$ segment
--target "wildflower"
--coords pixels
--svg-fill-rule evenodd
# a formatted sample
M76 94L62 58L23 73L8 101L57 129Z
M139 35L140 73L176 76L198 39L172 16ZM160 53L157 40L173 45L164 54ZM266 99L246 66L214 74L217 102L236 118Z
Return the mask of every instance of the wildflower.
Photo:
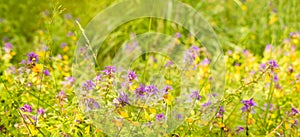
M244 128L240 126L238 126L236 130L237 133L243 132L244 130Z
M5 43L4 46L4 48L3 48L6 53L9 53L11 50L13 46L11 43Z
M160 121L164 119L165 119L164 113L160 113L162 114L157 114L156 117L156 121Z
M148 85L150 86L146 86L145 89L148 94L156 94L154 93L158 92L158 90L156 86L154 85Z
M212 102L210 101L205 102L207 103L202 104L202 107L206 107L212 104Z
M221 105L217 114L218 119L219 118L224 116L223 115L225 111L223 107Z
M24 106L19 109L25 112L32 112L32 107L30 105L26 104Z
M66 95L64 91L60 91L57 96L57 97L61 99L66 98Z
M71 76L70 77L66 77L65 79L66 80L62 82L62 85L66 86L70 86L75 82L75 78Z
M176 38L181 38L181 33L177 32L175 35Z
M174 89L172 87L167 85L163 90L163 93L164 95L170 93L168 92Z
M168 61L165 65L165 67L171 67L174 63L172 61Z
M143 97L145 94L146 90L145 86L141 85L139 86L141 87L139 87L135 90L135 94L139 96L139 97Z
M95 83L92 82L92 80L89 80L84 83L83 84L83 89L87 91L91 90L96 86Z
M28 60L29 63L33 63L33 62L37 63L38 61L38 55L33 52L29 52L31 53L27 54Z
M275 73L273 80L274 78L274 82L278 82L279 79L277 75Z
M128 74L128 81L131 82L132 82L132 81L137 79L137 77L134 71L130 71Z
M279 67L276 61L275 60L271 60L267 63L273 68L278 68Z
M299 114L299 112L296 108L292 108L291 111L291 113L293 116Z
M300 74L298 74L295 76L296 80L300 80Z
M265 52L270 52L272 50L272 46L273 45L269 44L267 46L266 44Z
M100 75L99 73L95 78L96 81L100 81L102 77L101 73Z
M120 95L120 97L118 98L116 98L115 103L117 105L121 105L123 107L127 105L129 105L129 100L127 94L123 93L119 93Z
M260 66L260 70L262 70L262 71L266 69L266 64L265 63L261 63Z
M291 127L297 127L299 125L299 121L297 119L295 120L294 121L291 125Z
M205 58L201 63L201 65L207 66L208 64L209 66L210 60L206 58Z
M256 106L256 104L253 100L253 98L249 99L251 100L244 100L241 102L245 105L242 107L242 112L246 112L251 110L251 107Z
M67 45L67 43L61 43L60 46L61 48L65 48Z
M40 115L45 113L45 110L41 108L39 108L37 112L39 113L37 114L41 114Z
M199 100L203 97L199 95L198 91L195 91L191 93L190 97L193 99Z
M42 72L43 66L42 64L39 64L35 65L32 69L32 71L38 73Z
M183 119L183 115L181 114L176 114L176 119L178 120L182 120Z
M272 111L273 109L273 104L271 103L269 107L270 107L269 110ZM268 104L266 103L265 102L263 110L266 110Z
M113 66L107 66L104 71L105 74L110 76L111 74L112 76L112 73L116 72L116 68Z
M98 103L99 102L97 102L92 98L87 98L89 99L85 100L86 106L86 111L89 111L95 109L99 109L100 107Z
M44 71L44 75L49 76L50 76L50 73L48 69L47 69L45 70Z

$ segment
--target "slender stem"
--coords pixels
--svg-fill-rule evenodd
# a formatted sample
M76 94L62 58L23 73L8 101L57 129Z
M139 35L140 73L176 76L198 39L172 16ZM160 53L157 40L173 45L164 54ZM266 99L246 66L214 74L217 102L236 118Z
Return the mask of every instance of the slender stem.
M267 119L268 115L271 102L273 94L273 90L274 92L273 87L273 80L272 78L270 85L267 101L268 101L267 104L266 113L264 117L265 128L267 132L268 124Z
M251 112L247 112L246 123L246 136L249 136L249 124L248 126L249 114Z

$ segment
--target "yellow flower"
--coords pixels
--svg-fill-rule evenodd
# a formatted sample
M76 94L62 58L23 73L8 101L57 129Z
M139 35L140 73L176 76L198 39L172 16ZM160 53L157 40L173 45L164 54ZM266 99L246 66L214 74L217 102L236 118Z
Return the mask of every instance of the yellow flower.
M32 69L33 72L38 73L42 72L43 66L42 64L36 64Z

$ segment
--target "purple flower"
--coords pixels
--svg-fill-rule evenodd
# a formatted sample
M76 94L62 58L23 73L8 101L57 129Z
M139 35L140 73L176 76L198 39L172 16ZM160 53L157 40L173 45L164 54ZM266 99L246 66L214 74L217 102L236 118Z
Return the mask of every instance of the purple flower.
M293 108L291 109L292 113L291 113L293 116L299 114L299 111L295 108Z
M154 93L158 92L158 90L156 86L154 85L148 85L150 86L146 86L145 89L148 94L156 94Z
M160 121L164 119L165 119L164 113L160 113L162 114L157 114L156 117L156 121Z
M29 52L31 53L27 54L28 60L29 63L36 62L37 64L38 60L38 55L33 52Z
M205 58L201 63L201 65L209 65L210 61L209 59Z
M299 122L296 118L293 123L292 122L291 127L297 127L299 124Z
M67 36L69 37L74 36L74 33L72 31L68 31Z
M266 110L268 104L266 103L265 102L263 110ZM270 104L270 106L269 110L272 111L273 109L273 104Z
M296 80L300 80L300 74L298 74L295 76Z
M65 48L67 45L68 44L64 42L60 44L61 49L62 48Z
M9 51L10 53L10 51L13 47L14 46L10 43L5 43L4 46L4 51L8 53Z
M107 66L104 71L106 75L111 76L112 74L112 73L116 72L116 68L113 66Z
M165 65L165 67L169 67L173 65L174 63L172 61L168 61Z
M273 68L278 68L279 67L276 61L275 60L271 60L267 63Z
M130 71L128 74L128 81L131 82L132 82L132 81L137 79L137 77L134 71Z
M32 107L30 105L26 104L24 106L19 109L25 112L32 112Z
M205 102L207 103L202 104L202 107L206 107L212 104L212 102L210 101Z
M176 119L178 120L182 120L183 119L183 115L181 114L176 114Z
M272 46L273 45L269 44L267 46L266 44L265 52L270 52L272 50Z
M176 38L181 38L181 33L177 32L175 35Z
M194 52L198 53L200 50L200 48L196 46L191 46L189 50L193 52Z
M237 133L243 132L244 130L244 128L240 126L238 126L236 130Z
M219 118L224 116L223 115L225 111L223 107L221 105L217 114L218 119Z
M253 100L253 98L252 98L248 100L244 100L241 102L245 105L242 107L242 112L246 112L251 110L251 107L256 106L256 104Z
M84 83L83 84L83 89L87 91L91 90L97 85L91 81L93 80L89 80Z
M168 94L169 92L170 91L174 89L172 87L167 85L163 90L163 94Z
M265 70L267 66L266 65L265 63L261 63L260 66L260 70Z
M50 73L48 69L47 69L45 70L44 71L44 75L49 76L50 76Z
M274 78L274 82L278 82L279 79L277 75L275 73Z
M128 94L123 93L119 93L120 97L118 98L117 99L119 104L123 107L127 105L130 105L128 96L126 95Z
M135 90L135 94L139 96L139 97L143 97L145 95L146 89L144 85L140 85L140 87L139 87Z
M97 101L96 102L93 98L89 98L85 101L86 105L86 111L89 111L95 109L99 109L100 107Z
M100 81L102 77L101 73L100 75L99 73L95 78L96 81Z
M198 91L195 91L191 93L190 97L193 99L199 100L203 97L201 96L200 96Z
M45 113L45 110L41 108L38 109L38 114L40 114L40 115Z
M72 19L72 15L68 13L64 15L64 18L67 19Z
M66 96L66 95L64 91L60 91L57 96L58 97L61 99L65 98Z

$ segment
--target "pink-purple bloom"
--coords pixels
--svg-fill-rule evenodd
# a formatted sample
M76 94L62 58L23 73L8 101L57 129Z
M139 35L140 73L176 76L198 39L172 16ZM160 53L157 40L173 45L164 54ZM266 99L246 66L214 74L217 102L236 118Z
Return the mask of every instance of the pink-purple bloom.
M207 101L207 102L202 104L202 107L206 107L211 105L213 103L211 101Z
M38 114L40 114L40 115L45 113L45 110L41 108L38 109Z
M89 80L84 83L83 84L83 89L87 91L94 89L94 87L97 85L91 80Z
M123 93L119 93L120 97L118 98L117 99L120 105L123 107L127 105L129 105L129 99L127 95L128 94Z
M131 82L132 82L132 81L137 79L137 77L134 71L129 71L128 76L128 81Z
M158 90L156 86L154 85L148 85L150 86L146 86L145 89L148 94L154 94L158 92Z
M191 93L190 97L193 99L199 100L203 97L201 96L200 96L198 91L195 91Z
M296 108L292 108L291 111L292 115L296 115L300 113L299 112Z
M156 117L156 121L160 121L165 119L164 113L160 113L162 114L157 114Z
M27 54L29 64L30 63L34 62L37 63L38 61L38 55L33 52L29 52L31 53Z
M32 107L30 105L26 104L24 106L19 109L25 112L32 112Z
M268 63L271 67L276 68L278 68L279 67L276 61L274 60L270 60Z
M46 76L50 76L50 73L48 69L47 69L45 70L44 71L44 75Z
M86 105L86 111L94 110L95 109L99 109L100 107L97 101L96 102L93 98L89 98L85 101Z
M5 43L4 46L4 50L5 52L9 52L13 47L14 46L10 43Z
M223 115L225 111L223 107L221 105L217 114L218 119L219 118L224 116Z
M174 89L170 86L168 84L163 90L164 93L162 94L168 94L169 92L170 91Z
M244 130L244 128L240 126L238 126L236 130L237 133L243 132Z
M140 87L139 87L135 90L135 94L140 97L144 97L145 93L146 93L146 89L144 85L140 85Z
M252 98L248 100L244 100L241 102L245 105L242 107L242 112L246 112L250 111L252 107L256 106L256 104L253 100L253 98Z
M116 68L113 66L107 66L104 71L105 74L109 76L111 76L115 71L116 73Z

